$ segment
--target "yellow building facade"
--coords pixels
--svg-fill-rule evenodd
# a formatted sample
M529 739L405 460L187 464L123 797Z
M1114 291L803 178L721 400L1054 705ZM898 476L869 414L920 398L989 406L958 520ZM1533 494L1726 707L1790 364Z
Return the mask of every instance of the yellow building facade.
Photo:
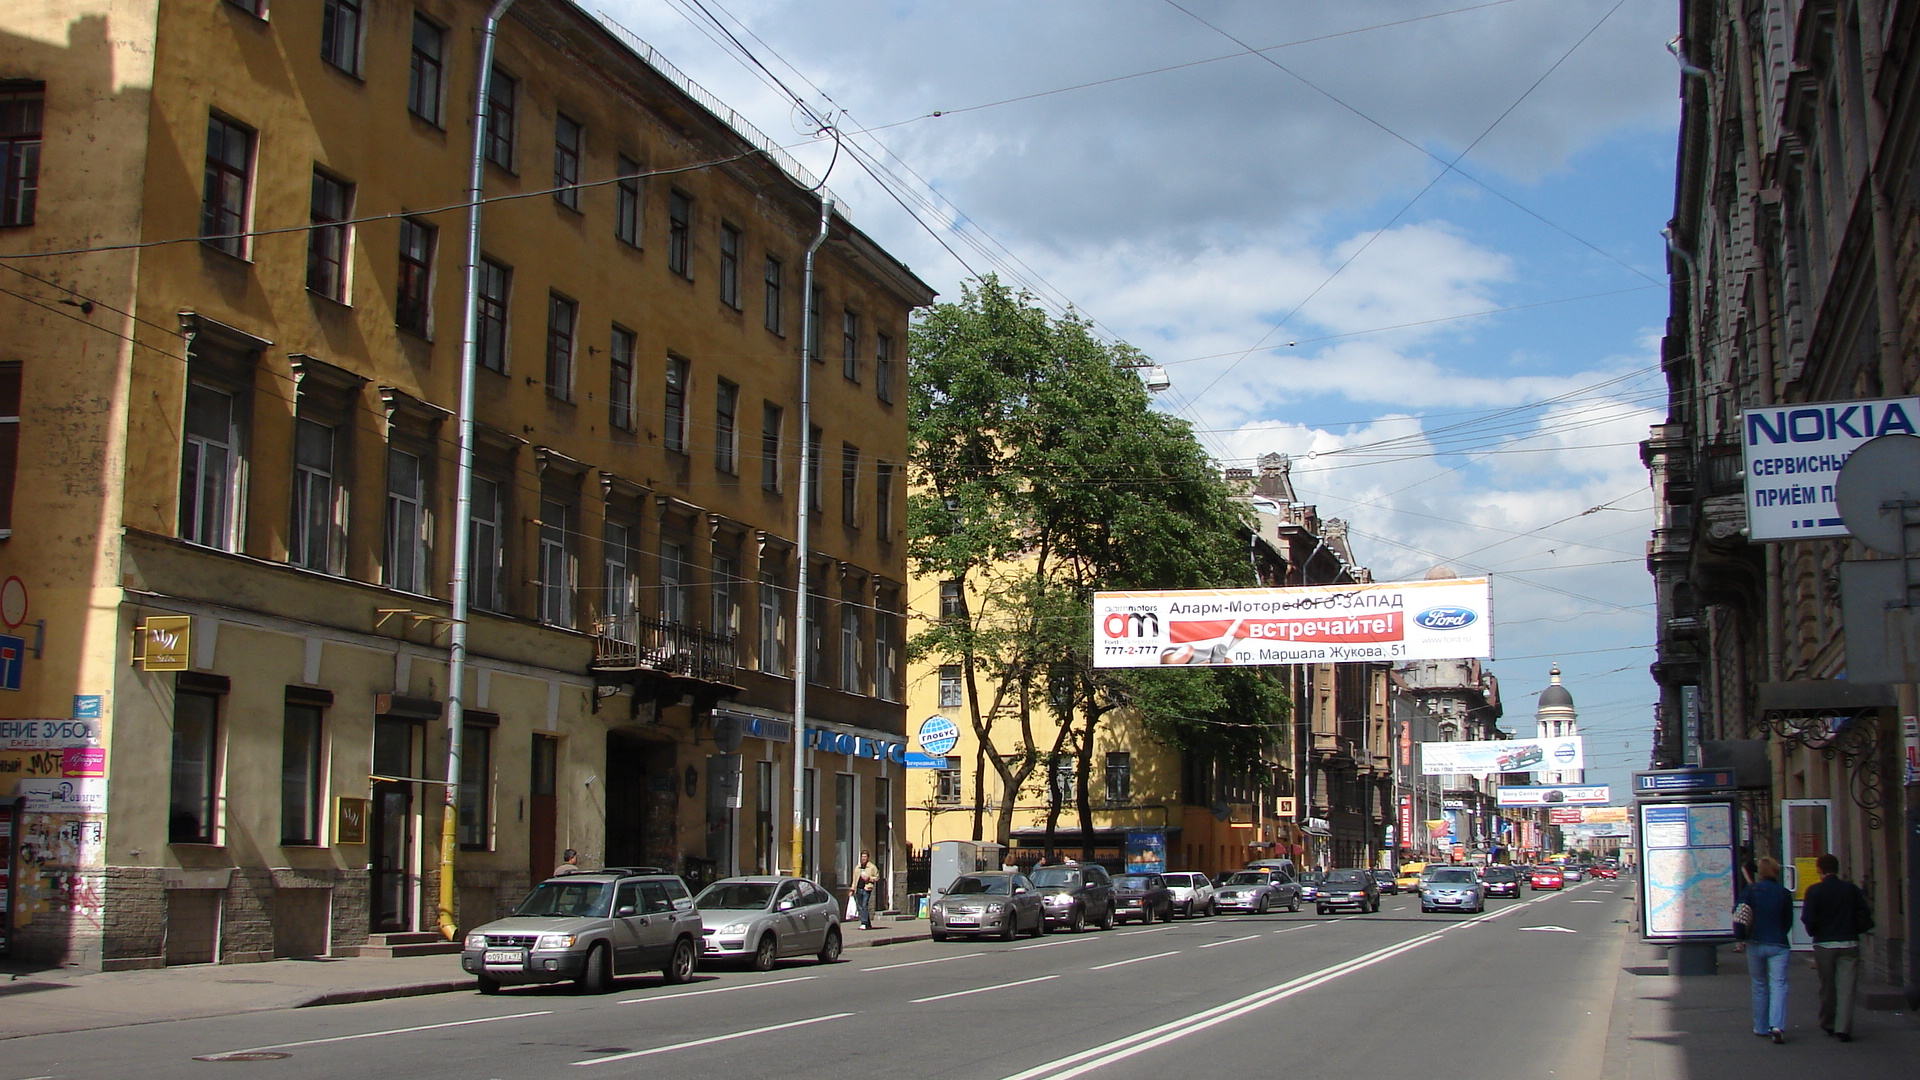
M12 798L18 860L7 937L16 955L111 967L334 954L398 945L434 924L442 792L458 785L457 923L491 919L574 847L586 865L661 865L692 877L794 868L786 853L798 798L805 872L840 885L862 847L893 868L904 801L904 568L899 478L906 449L905 328L932 291L840 214L833 217L807 297L802 272L822 214L812 180L638 41L563 0L518 0L501 21L489 90L476 299L475 479L467 521L458 521L455 452L468 262L466 204L484 4L458 1L174 4L58 0L11 8L0 32L0 129L9 164L0 234L0 303L11 331L0 354L0 396L15 386L8 534L0 543L8 633L25 647L0 702L0 804ZM446 777L451 558L462 527L473 551L461 776ZM811 446L810 635L795 631L801 446ZM796 772L792 672L810 669L805 746ZM810 367L812 431L800 430L801 367ZM817 340L802 360L808 308Z

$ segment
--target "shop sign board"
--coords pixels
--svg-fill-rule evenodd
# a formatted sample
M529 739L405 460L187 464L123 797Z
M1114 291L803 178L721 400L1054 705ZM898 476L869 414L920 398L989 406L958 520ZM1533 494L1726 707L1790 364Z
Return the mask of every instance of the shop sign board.
M1571 805L1605 805L1612 802L1611 788L1607 785L1531 785L1527 786L1501 786L1496 788L1496 803L1503 807Z
M1889 434L1920 435L1920 397L1774 405L1744 410L1741 415L1749 541L1800 540L1850 536L1837 504L1836 487L1841 468L1852 451L1874 438Z

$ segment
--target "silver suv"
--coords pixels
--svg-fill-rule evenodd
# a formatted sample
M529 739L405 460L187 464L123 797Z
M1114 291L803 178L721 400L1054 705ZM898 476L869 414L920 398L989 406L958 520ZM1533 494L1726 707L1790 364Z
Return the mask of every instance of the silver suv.
M652 868L612 868L553 877L537 886L509 917L479 926L465 936L461 967L476 977L481 994L496 994L502 986L575 980L583 991L605 993L616 976L659 969L669 984L691 979L702 938L702 920L684 883L677 877Z

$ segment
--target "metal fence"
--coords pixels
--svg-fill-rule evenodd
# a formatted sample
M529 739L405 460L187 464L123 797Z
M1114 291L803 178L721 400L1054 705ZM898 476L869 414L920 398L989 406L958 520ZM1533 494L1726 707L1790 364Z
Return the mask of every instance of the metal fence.
M738 670L735 635L716 633L694 624L630 615L596 619L594 667L605 670L647 669L712 682L731 682Z

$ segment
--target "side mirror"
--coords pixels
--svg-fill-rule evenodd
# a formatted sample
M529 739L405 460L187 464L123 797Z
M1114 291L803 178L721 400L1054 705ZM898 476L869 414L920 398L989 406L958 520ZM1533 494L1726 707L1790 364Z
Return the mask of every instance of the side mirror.
M1029 890L1023 886L1016 886L1014 890L1014 895L1021 895L1026 894Z
M616 909L615 916L623 918L637 915L637 908L629 904Z
M794 907L794 902L791 898L780 900L776 910L783 912L790 910Z

